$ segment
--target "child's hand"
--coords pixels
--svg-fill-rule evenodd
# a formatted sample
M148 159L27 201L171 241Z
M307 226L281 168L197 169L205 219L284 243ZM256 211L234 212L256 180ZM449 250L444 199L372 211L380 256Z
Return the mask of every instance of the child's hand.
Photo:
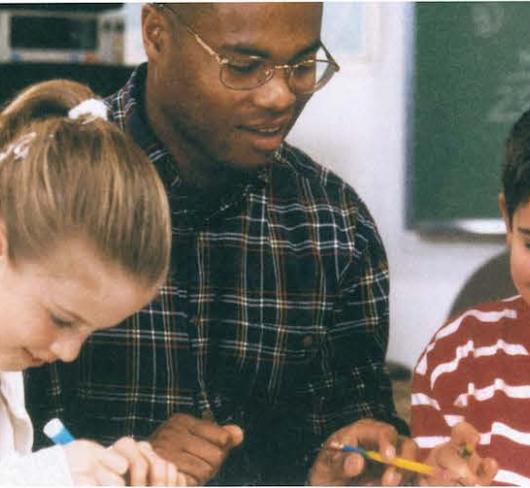
M74 485L119 486L129 485L134 486L185 486L185 478L183 474L178 472L174 465L158 456L147 442L135 442L132 438L124 437L107 449L100 445L91 441L83 440L76 441L64 446L67 460Z
M78 440L63 446L73 482L74 485L114 485L121 486L125 485L123 477L127 471L129 466L128 460L125 457L94 442L86 440Z
M453 427L450 441L432 449L425 462L436 468L436 475L428 477L422 477L419 481L422 486L451 486L460 485L464 486L481 485L490 485L498 469L497 462L491 458L481 458L476 452L476 446L479 440L479 435L475 428L466 422L462 422Z
M128 463L128 481L127 485L132 486L185 486L186 482L184 474L179 472L174 464L164 459L154 452L150 444L144 441L138 443L129 437L123 437L114 444L111 449L126 458Z

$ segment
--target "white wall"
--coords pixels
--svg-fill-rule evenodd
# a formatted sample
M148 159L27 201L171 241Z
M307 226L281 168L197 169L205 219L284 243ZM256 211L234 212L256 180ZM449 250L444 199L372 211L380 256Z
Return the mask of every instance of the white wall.
M412 367L423 348L439 325L444 321L454 299L468 276L486 260L503 249L502 240L451 238L427 238L405 229L407 146L407 106L413 38L413 3L372 3L359 10L367 11L368 45L360 48L361 58L352 56L350 51L362 43L356 19L350 19L355 40L351 46L343 46L334 31L349 24L343 20L355 10L346 5L333 5L325 19L324 38L341 66L341 71L326 88L312 99L289 137L289 141L299 146L320 162L328 166L353 185L368 205L377 222L387 249L391 273L391 331L388 357ZM144 59L138 33L139 5L126 5L129 22L126 59L133 64Z

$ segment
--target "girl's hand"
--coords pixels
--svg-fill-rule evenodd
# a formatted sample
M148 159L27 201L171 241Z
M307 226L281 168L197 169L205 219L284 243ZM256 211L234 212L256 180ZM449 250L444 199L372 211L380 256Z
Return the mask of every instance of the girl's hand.
M63 446L74 485L119 486L185 486L185 476L179 472L174 465L158 456L147 442L135 442L131 437L125 437L120 439L108 449L96 443L86 440L79 440Z
M78 440L63 446L73 482L74 485L110 485L125 486L124 476L128 469L129 465L127 458L110 449L106 449L102 446L94 442L86 440Z
M128 460L128 485L133 486L186 486L184 474L179 472L174 464L164 459L154 452L150 443L143 441L138 443L129 437L123 437L112 446L112 450L118 453Z

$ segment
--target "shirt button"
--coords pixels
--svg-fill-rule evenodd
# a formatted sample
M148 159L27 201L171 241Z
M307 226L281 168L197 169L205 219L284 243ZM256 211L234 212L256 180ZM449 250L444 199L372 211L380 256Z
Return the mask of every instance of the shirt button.
M308 348L312 346L314 341L313 337L310 335L306 335L308 336L303 337L302 341L302 345L304 348Z
M213 413L210 408L202 411L201 416L202 419L205 420L214 422L215 420L215 418Z

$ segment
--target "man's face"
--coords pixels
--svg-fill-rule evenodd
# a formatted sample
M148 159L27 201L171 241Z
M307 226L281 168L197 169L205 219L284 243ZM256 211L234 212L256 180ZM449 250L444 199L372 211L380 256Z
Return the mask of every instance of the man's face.
M253 168L263 165L282 142L299 115L309 97L295 96L290 90L284 70L278 70L272 79L263 85L247 91L238 91L227 88L220 82L220 67L216 60L204 50L170 10L164 13L173 30L170 42L164 43L156 60L150 59L150 68L154 73L155 89L151 91L167 125L171 125L171 131L185 154L227 164L236 168ZM276 64L294 63L310 57L319 48L322 9L320 4L282 3L263 3L247 4L235 3L193 7L190 14L179 17L204 39L219 55L240 59L250 55L259 56Z

